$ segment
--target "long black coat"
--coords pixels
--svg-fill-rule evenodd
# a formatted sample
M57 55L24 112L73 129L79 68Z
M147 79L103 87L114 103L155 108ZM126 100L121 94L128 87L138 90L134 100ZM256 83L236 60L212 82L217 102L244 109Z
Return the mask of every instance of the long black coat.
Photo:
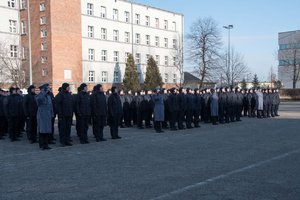
M59 117L72 117L73 115L73 98L70 92L64 91L62 91L58 93L55 98L55 105L58 116Z
M89 93L82 91L77 95L77 100L76 105L77 103L76 110L79 116L90 116L91 114L91 110L90 97Z
M25 117L35 117L37 114L37 109L38 109L36 100L35 98L36 94L34 93L28 93L28 94L24 96L23 103L23 108Z
M22 100L18 94L12 94L7 97L4 102L4 108L5 114L7 118L12 117L18 117L22 116L22 107L19 105L22 105Z
M97 91L92 94L90 98L91 106L91 110L92 116L107 116L107 108L106 97L103 92L99 92Z
M118 94L116 93L114 93L110 95L108 99L108 122L111 123L112 121L119 120L121 118L122 114L122 107L120 98Z

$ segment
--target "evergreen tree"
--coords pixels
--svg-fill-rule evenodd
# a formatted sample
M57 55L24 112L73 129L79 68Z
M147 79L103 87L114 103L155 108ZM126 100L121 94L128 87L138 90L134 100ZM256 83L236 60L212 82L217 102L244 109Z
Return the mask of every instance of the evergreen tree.
M138 91L140 88L140 84L137 71L137 68L135 64L133 56L130 54L129 54L126 65L124 77L123 82L123 89L126 90Z
M162 87L163 83L161 75L160 75L158 67L153 57L152 56L148 59L147 63L147 67L146 76L144 84L145 89L150 90L151 90L159 86Z
M258 79L257 74L255 74L252 82L253 86L253 87L257 88L260 84Z
M245 78L244 78L241 83L241 88L244 89L242 90L247 89L247 84Z

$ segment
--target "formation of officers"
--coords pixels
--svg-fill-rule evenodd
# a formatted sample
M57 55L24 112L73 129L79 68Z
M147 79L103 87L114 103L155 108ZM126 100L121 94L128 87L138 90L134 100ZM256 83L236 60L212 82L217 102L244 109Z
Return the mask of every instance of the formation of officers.
M58 94L54 96L48 83L39 87L40 92L36 95L36 88L32 84L28 89L28 93L24 96L19 88L11 87L8 92L1 90L0 97L0 139L4 139L7 133L11 141L18 141L24 130L30 143L35 143L39 142L39 147L44 150L51 149L48 144L54 144L56 139L54 137L54 125L56 117L58 121L59 143L63 146L72 146L71 127L73 123L73 117L75 114L76 122L76 132L81 144L85 144L89 143L88 136L88 130L91 123L92 125L92 131L96 142L107 141L103 136L104 126L109 125L112 139L120 139L119 132L119 127L136 127L141 129L154 127L155 131L159 133L163 132L163 129L169 129L173 131L185 129L198 128L201 122L210 123L214 125L233 122L240 121L242 116L264 118L279 116L278 111L280 101L277 89L260 89L260 88L245 90L229 87L202 90L196 89L173 88L169 90L157 88L151 91L143 90L133 93L130 91L117 90L119 88L113 87L105 93L101 84L95 85L92 92L89 92L86 84L82 83L78 89L77 94L71 94L69 83L63 83L59 90Z

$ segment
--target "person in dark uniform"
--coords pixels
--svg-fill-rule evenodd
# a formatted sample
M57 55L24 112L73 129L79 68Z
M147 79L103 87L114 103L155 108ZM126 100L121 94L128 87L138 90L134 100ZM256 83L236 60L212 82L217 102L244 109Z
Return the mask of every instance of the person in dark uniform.
M177 92L175 88L172 88L170 91L170 93L167 102L170 113L170 130L174 131L177 130L178 130L176 126L176 122L178 122L179 114L179 107L178 100L176 92L177 94Z
M60 91L55 98L56 109L58 117L59 128L59 132L60 142L62 146L70 146L72 145L69 140L71 136L71 129L73 113L73 98L70 92L70 88L68 83L63 83Z
M137 110L136 99L134 95L133 96L132 91L128 91L128 95L129 95L131 100L130 105L130 121L132 121L132 123L131 128L133 125L137 125Z
M103 91L103 88L101 84L97 84L94 88L93 92L90 99L91 103L91 110L93 126L93 133L96 139L96 142L105 141L106 141L103 136L103 130L106 124L107 118L107 106L106 97Z
M242 112L243 108L243 95L240 90L241 89L237 87L236 89L235 87L235 106L236 110L235 111L235 115L236 121L241 121Z
M54 115L52 101L50 94L49 96L50 90L49 84L45 84L39 87L41 92L35 97L37 102L38 109L37 114L37 125L38 129L37 131L39 134L39 145L42 150L52 149L48 146L48 144L49 139L48 138L52 131L52 119Z
M89 121L91 114L90 96L88 92L87 85L84 83L83 82L80 86L81 90L77 97L77 110L79 118L79 132L80 142L81 144L85 144L89 143L87 134L88 132L89 125Z
M201 96L199 92L199 89L197 88L195 89L194 90L194 101L193 118L193 123L195 128L199 128L200 126L200 122L201 106Z
M169 127L168 123L170 120L170 113L168 105L168 90L164 89L162 89L162 91L164 102L164 111L165 109L164 117L165 119L162 125L163 130L164 129L168 129Z
M193 113L195 106L194 102L194 98L193 89L192 91L189 87L188 89L187 87L186 92L187 93L185 97L186 103L185 102L186 106L186 128L189 129L194 128L192 127L193 117Z
M244 117L248 116L249 108L249 103L247 95L248 97L248 91L249 90L245 89L243 91L242 89L243 99L243 115Z
M114 85L111 89L112 94L109 96L108 101L108 120L110 128L110 131L112 139L121 139L121 138L118 133L119 123L119 121L122 115L122 107L120 98L118 94L117 88Z
M10 89L10 94L4 102L4 108L5 114L7 118L8 122L8 129L9 137L12 142L20 140L17 138L20 131L19 121L21 116L20 115L21 112L20 109L19 103L20 99L18 94L17 93L16 88L12 87Z
M184 127L183 123L185 120L185 115L187 107L186 98L185 92L183 88L181 88L183 87L179 88L178 93L176 96L178 104L178 120L177 118L178 125L178 129L180 130L185 129L185 125Z
M272 109L274 113L272 114L275 116L280 116L278 113L279 106L280 102L280 98L278 89L273 89L274 97L272 98L274 98L272 102Z
M37 141L37 121L36 117L37 111L37 105L35 97L36 95L35 91L35 87L34 85L30 85L27 91L28 93L28 94L24 96L23 105L24 114L26 118L26 129L27 137L31 144L32 143L36 143Z
M131 117L130 106L132 99L131 94L130 96L129 92L125 92L124 98L123 109L124 123L126 127L132 127L131 121Z
M24 98L23 93L20 89L20 88L17 87L16 90L18 95L19 101L18 101L19 103L18 104L20 113L19 124L19 128L18 137L22 137L24 132L25 132L25 123L26 119L24 114L23 105L23 100Z
M152 124L151 123L154 107L154 103L151 97L152 93L152 91L151 90L147 90L146 89L144 98L145 102L145 127L148 128L152 128Z
M76 133L79 139L79 122L78 124L79 120L80 117L78 116L77 107L77 99L78 95L81 91L81 89L79 86L77 89L77 94L73 94L73 111L75 115L76 124L75 125Z
M225 89L221 87L219 90L218 94L219 102L219 122L220 124L224 124L225 122L225 113L226 103L227 99L226 98Z

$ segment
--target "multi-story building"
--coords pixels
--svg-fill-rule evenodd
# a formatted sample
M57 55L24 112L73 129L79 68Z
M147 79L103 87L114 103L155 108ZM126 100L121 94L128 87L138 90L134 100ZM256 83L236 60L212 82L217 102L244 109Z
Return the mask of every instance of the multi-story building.
M295 31L283 32L279 33L279 37L278 41L279 45L278 58L279 62L278 71L278 77L279 79L282 83L284 88L299 88L300 86L299 81L300 83L300 29Z
M184 15L123 0L66 0L62 1L40 0L35 1L20 0L20 31L22 55L22 65L25 71L27 82L32 76L32 82L37 85L48 82L53 85L54 91L64 82L69 82L74 92L81 82L85 82L92 86L100 82L105 88L109 88L112 84L121 84L124 74L128 55L133 54L141 83L143 83L146 71L147 59L152 55L156 61L165 85L173 85L181 81L181 66L178 66L178 59L182 59L183 31L183 16ZM6 4L5 9L8 9Z
M20 31L19 22L20 22L19 17L19 7L18 0L8 0L6 1L2 0L0 3L0 11L1 15L0 22L0 81L1 85L8 85L12 83L12 80L7 76L9 70L16 69L20 66L19 56L20 44L20 39L19 35Z

